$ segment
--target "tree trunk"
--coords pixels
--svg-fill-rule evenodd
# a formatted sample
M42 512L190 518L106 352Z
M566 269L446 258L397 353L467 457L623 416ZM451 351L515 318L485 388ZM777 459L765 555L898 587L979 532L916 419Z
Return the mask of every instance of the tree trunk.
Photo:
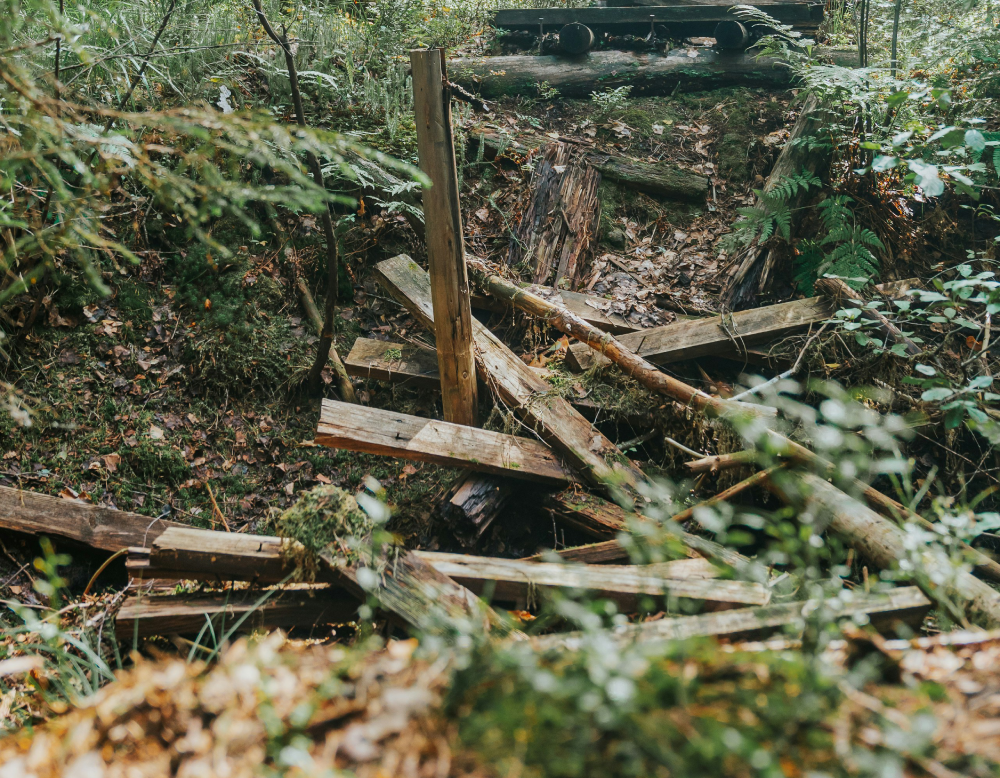
M758 57L756 52L721 54L710 49L679 49L663 54L636 54L620 51L593 52L571 62L562 57L515 55L480 58L461 58L450 60L448 66L451 80L488 98L518 95L536 95L539 84L546 82L564 97L589 97L592 92L632 85L634 95L670 95L679 87L695 91L731 86L786 88L794 77L788 63L777 57ZM856 65L857 53L833 49L818 49L820 55L841 64Z

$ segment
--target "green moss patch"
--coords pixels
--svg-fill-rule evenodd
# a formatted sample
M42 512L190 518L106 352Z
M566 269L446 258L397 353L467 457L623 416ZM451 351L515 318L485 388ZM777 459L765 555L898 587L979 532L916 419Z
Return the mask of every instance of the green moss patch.
M374 522L358 505L354 497L341 488L329 485L322 485L303 493L297 501L280 516L277 527L278 535L290 542L284 544L283 553L287 561L295 566L295 575L314 580L318 567L318 554L331 546L351 564L359 559L359 541L369 536L374 528Z

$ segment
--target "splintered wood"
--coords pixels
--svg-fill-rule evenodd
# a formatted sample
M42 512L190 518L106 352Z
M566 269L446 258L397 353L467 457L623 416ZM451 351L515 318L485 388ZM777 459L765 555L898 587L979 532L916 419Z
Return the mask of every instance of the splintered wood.
M510 241L508 263L513 267L527 267L531 269L535 283L552 283L555 287L566 286L576 290L588 257L591 244L595 240L600 216L598 193L601 175L571 144L557 142L545 146L532 176L533 197Z

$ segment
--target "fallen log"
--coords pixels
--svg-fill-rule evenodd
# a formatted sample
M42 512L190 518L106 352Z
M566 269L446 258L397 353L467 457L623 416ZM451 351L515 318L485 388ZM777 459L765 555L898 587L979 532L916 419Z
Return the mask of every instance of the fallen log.
M200 633L210 621L217 638L232 628L242 632L344 624L356 620L359 602L341 590L327 588L314 589L285 589L273 592L234 592L206 595L133 596L126 601L118 613L115 622L116 638L123 642L155 635L192 635Z
M62 538L85 544L98 549L115 552L134 546L144 546L168 528L182 526L176 523L119 510L90 505L83 502L0 486L0 528L40 537Z
M634 95L668 95L683 87L691 91L709 90L732 85L752 87L786 88L794 80L794 73L783 59L771 56L761 57L753 50L737 54L722 54L706 48L692 49L676 49L665 54L637 54L621 51L592 52L568 68L564 57L518 55L448 60L448 70L453 81L488 98L518 95L535 95L539 84L546 82L564 97L588 97L592 92L632 85ZM815 51L822 60L831 60L838 64L853 66L857 63L857 52L819 48Z
M613 639L620 644L653 643L712 636L732 640L761 639L777 633L803 632L808 614L820 607L828 607L836 620L867 616L869 622L881 633L895 637L901 625L916 630L931 607L931 601L916 587L901 587L882 594L860 595L856 594L846 601L841 599L800 601L757 608L737 609L686 617L669 618L621 627L615 630ZM579 645L583 636L579 633L559 633L532 638L532 645L539 649L572 649Z
M758 583L709 578L711 565L702 560L682 560L658 566L583 565L524 561L425 552L420 556L439 571L477 593L491 595L494 601L511 602L532 608L534 590L559 589L587 590L616 602L624 612L636 609L641 595L703 601L719 607L737 607L741 605L763 605L770 601L770 589Z
M473 320L477 370L482 380L495 391L503 402L523 416L549 445L565 457L566 461L594 486L605 490L612 482L628 481L637 482L643 475L613 444L566 401L552 393L551 387L482 324ZM418 265L404 254L378 264L377 271L385 288L425 326L432 328L433 319L428 276Z
M802 107L796 122L757 199L754 207L766 213L774 212L775 206L769 204L768 197L790 177L807 173L822 180L827 177L835 143L829 139L820 143L803 143L806 138L813 138L827 131L829 114L822 109L815 95L810 95ZM733 269L725 283L721 298L729 309L740 309L755 306L758 296L764 293L781 256L773 240L761 241L758 237L739 253L732 264ZM789 218L789 233L794 237L804 206L816 196L816 189L804 186L799 188L780 204L780 208L787 209Z
M914 555L908 550L905 533L902 529L813 473L798 474L798 483L793 491L776 479L769 481L776 493L792 505L802 502L822 520L817 525L838 536L861 555L880 568L890 569ZM964 570L960 570L946 577L945 583L939 586L930 582L929 578L916 581L929 595L957 605L971 622L986 629L1000 628L1000 593ZM946 561L925 550L918 557L923 570L939 570Z
M586 146L581 146L585 161L599 172L603 178L612 180L626 187L659 197L681 201L704 202L710 190L709 177L665 162L650 163L621 156L603 153ZM483 145L485 156L493 158L510 150L522 155L528 155L541 146L545 139L521 136L515 141L495 133L485 132L472 132L470 139ZM569 138L561 138L565 142L579 142Z
M558 142L544 146L531 177L532 198L510 240L507 262L512 267L529 269L535 283L549 284L576 289L589 256L590 246L596 239L600 213L598 191L601 175L595 168L587 164L574 145Z
M324 400L315 441L327 447L398 457L486 473L507 475L545 483L561 484L573 478L549 448L539 441L441 421L433 420L377 409Z
M516 494L517 488L511 479L497 476L465 474L452 485L437 508L438 512L461 543L466 546L471 546L481 537L494 521L509 505Z

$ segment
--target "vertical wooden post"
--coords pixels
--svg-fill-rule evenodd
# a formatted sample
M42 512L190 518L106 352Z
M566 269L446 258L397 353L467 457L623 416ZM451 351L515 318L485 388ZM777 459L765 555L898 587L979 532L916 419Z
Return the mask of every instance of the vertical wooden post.
M422 193L438 359L445 419L450 422L473 426L477 424L477 392L469 286L465 262L457 172L452 133L450 101L445 90L446 71L443 49L410 51L419 161L420 167L433 184Z

